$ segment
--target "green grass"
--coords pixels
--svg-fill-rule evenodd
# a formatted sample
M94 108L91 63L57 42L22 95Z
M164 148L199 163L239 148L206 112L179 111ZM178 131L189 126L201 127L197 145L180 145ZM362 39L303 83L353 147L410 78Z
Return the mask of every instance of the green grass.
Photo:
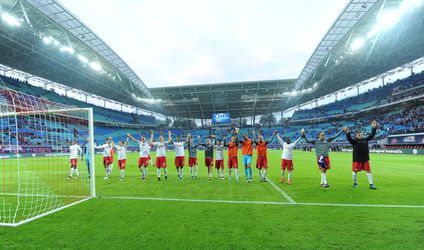
M168 153L169 181L156 182L156 168L150 167L148 181L139 180L140 173L136 166L138 154L129 154L125 181L119 181L119 172L115 163L112 180L103 180L104 172L100 156L96 156L96 185L99 198L88 201L16 228L0 228L0 248L38 248L42 249L57 248L106 248L140 248L144 247L158 249L210 248L241 249L274 248L397 248L415 249L424 247L424 208L347 207L257 204L238 204L202 202L112 199L105 197L135 197L246 201L287 202L281 194L268 183L260 183L254 168L254 183L243 182L244 172L240 167L241 181L219 181L215 172L213 181L207 180L207 172L203 164L203 152L199 152L199 180L190 180L187 166L183 182L178 181L173 163L174 153ZM267 176L298 203L378 204L409 205L424 205L424 156L372 154L371 165L378 190L369 190L365 173L358 174L360 188L353 190L351 178L351 153L331 153L332 170L328 171L329 189L319 188L320 177L313 152L294 152L295 171L292 185L280 184L280 151L269 150L270 169ZM80 172L85 170L84 164L80 164ZM77 184L83 180L73 180L72 185Z

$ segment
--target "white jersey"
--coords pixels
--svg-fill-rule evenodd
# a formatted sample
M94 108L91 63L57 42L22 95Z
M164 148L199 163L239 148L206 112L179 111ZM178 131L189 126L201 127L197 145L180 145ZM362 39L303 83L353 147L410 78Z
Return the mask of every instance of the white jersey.
M111 157L111 152L112 146L109 144L104 144L100 146L96 146L95 148L99 149L103 149L103 157Z
M177 157L181 157L184 156L184 143L182 142L173 142L175 152L175 156Z
M295 141L289 144L285 142L277 135L277 138L281 145L283 145L283 150L281 158L287 160L292 160L292 155L293 149L298 141L300 140L300 137Z
M126 146L115 146L116 150L117 148L118 154L118 160L121 160L126 159L126 153L127 149Z
M78 158L78 154L79 152L82 153L82 150L80 146L78 145L71 145L70 148L70 159L74 159Z
M140 150L140 155L138 156L145 158L149 156L150 150L150 144L147 142L141 142L140 140L139 144Z
M217 145L215 146L216 152L216 160L224 160L224 146L222 145Z
M157 157L161 157L166 156L166 150L165 143L158 142L154 142L153 144L156 148L156 155Z

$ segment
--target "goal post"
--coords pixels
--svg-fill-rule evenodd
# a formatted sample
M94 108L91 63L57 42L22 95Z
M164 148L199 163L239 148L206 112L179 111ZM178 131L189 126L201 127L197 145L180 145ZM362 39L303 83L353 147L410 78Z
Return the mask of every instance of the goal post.
M52 102L48 100L8 89L0 89L0 156L1 160L0 171L0 226L18 226L55 212L80 203L95 197L94 139L93 112L92 108L77 108ZM76 162L72 159L72 163L78 167L71 170L70 146L75 143L81 147L83 152L78 154ZM72 178L68 178L72 174Z

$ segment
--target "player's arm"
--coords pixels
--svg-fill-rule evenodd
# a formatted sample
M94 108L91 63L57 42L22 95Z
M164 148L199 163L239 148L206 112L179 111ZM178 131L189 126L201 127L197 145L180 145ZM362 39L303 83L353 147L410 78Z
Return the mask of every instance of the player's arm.
M270 144L274 139L276 136L278 132L276 129L273 133L272 137L271 138L271 139L266 141L266 144Z
M371 134L367 137L366 138L367 141L369 141L373 139L376 134L377 124L376 120L373 120L372 123L372 129Z
M349 142L350 143L353 145L356 144L356 140L352 138L350 131L346 126L344 129L343 127L343 132L345 132L346 136L346 138Z
M132 135L128 133L127 136L127 140L129 138L133 141L137 143L140 141L136 140L133 136L130 136Z
M84 154L82 148L78 145L77 149L81 155L81 160L83 160L83 156Z
M172 133L169 129L168 134L168 143L169 143L173 144L172 135Z
M257 137L256 136L256 132L257 131L253 130L252 131L253 142L256 144L258 144Z
M223 139L224 147L228 147L227 140L226 141L226 136L224 136Z
M343 130L340 131L334 135L334 136L329 138L328 141L330 142L334 140L338 137L343 133Z
M301 133L301 137L308 143L314 144L315 142L315 140L308 139L306 136L305 130L302 128Z
M239 130L238 128L235 128L235 136L234 134L235 138L235 143L238 144L239 144L239 140L238 136Z
M297 144L301 139L303 137L300 137L302 136L298 137L295 141L291 143L293 146Z
M150 145L151 145L155 144L153 143L154 139L154 131L152 130L150 130L151 137L150 138Z
M278 133L277 133L276 137L277 137L278 142L282 145L284 145L284 142Z
M124 147L127 147L129 142L129 137L127 137L124 145L126 146Z

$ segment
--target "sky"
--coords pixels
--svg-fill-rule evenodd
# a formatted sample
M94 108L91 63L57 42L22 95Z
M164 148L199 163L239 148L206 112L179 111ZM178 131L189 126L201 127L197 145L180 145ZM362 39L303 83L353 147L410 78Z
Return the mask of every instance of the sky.
M196 84L297 78L314 50L348 2L349 0L220 0L178 0L58 0L73 13L103 40L132 68L148 87L155 87Z

